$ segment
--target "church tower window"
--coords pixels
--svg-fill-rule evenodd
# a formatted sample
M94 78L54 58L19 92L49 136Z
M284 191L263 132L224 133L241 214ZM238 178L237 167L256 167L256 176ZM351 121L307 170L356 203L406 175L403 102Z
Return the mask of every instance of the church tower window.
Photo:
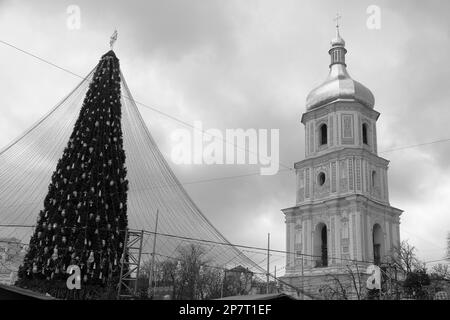
M327 128L328 129L326 124L322 124L320 127L320 138L319 140L321 145L326 145L328 142L327 138L328 132Z
M318 267L327 267L328 265L328 259L327 236L327 227L324 223L320 223L316 226L315 231L315 235L314 256L315 262L316 260L315 266Z
M372 171L372 187L374 188L376 185L376 177L377 179L376 171Z
M380 225L379 224L375 224L373 228L373 255L374 263L375 265L379 265L381 261L382 255L382 249L383 233Z
M362 126L362 139L364 144L368 144L368 132L367 125L365 122Z

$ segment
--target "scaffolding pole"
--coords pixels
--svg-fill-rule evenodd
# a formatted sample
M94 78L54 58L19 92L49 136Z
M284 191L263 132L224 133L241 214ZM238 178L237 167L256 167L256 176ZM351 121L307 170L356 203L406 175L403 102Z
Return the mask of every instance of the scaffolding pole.
M157 208L156 215L156 219L155 226L153 243L152 254L151 269L149 277L149 286L148 293L149 297L153 298L155 290L156 283L154 274L155 272L155 264L156 244L158 228L159 212ZM154 286L153 282L155 282Z
M270 277L269 279L270 273L270 233L268 233L268 238L267 255L267 278L266 293L269 294L269 285Z
M117 297L119 299L129 299L137 296L138 282L140 271L140 264L141 260L144 231L133 230L127 229L125 232L125 243L123 252L120 263L121 264L120 274Z

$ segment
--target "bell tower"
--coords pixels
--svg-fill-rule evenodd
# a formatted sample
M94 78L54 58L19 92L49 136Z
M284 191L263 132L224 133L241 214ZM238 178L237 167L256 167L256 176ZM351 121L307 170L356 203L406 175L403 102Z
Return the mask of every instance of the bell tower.
M379 156L377 152L377 123L380 113L374 110L375 100L370 90L360 83L352 79L347 71L345 42L341 36L337 25L335 38L331 41L329 73L324 83L311 91L306 100L306 110L302 116L301 121L305 129L305 159L295 163L296 177L296 203L294 207L283 209L286 226L286 248L289 253L286 260L286 277L294 286L299 280L310 282L326 274L342 272L344 266L354 263L363 264L381 264L394 247L400 244L399 229L401 210L393 207L389 203L388 180L387 172L389 161Z

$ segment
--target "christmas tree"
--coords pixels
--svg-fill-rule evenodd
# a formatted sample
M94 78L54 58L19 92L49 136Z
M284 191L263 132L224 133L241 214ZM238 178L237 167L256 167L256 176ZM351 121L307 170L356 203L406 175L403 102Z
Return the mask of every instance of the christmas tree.
M72 133L68 142L53 174L44 203L44 208L39 214L36 227L30 241L29 250L19 271L19 279L17 285L47 292L52 295L65 298L73 295L73 291L69 291L66 286L68 265L76 265L80 267L82 289L78 291L78 297L87 298L97 298L117 287L125 241L125 231L127 227L127 198L128 182L126 178L125 157L121 124L121 82L119 61L112 50L103 55L95 70Z

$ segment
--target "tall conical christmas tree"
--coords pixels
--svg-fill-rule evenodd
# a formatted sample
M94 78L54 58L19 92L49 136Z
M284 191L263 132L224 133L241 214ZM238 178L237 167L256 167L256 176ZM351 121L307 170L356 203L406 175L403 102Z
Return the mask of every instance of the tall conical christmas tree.
M19 280L17 284L24 287L39 289L61 297L67 297L69 292L66 286L67 275L66 270L69 265L77 265L81 268L82 289L89 288L100 295L117 283L120 271L120 263L124 247L127 224L127 183L121 123L121 83L119 61L112 50L101 57L94 73L78 117L68 143L52 177L44 204L44 208L39 214L37 225L31 238L29 250L19 271Z

